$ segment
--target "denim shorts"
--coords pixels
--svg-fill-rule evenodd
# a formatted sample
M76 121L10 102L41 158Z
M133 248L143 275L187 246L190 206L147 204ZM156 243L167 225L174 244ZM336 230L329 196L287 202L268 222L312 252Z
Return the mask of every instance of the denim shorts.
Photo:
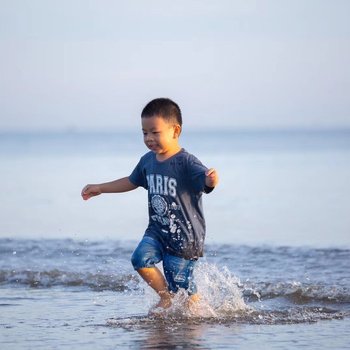
M141 241L134 252L131 259L134 269L136 270L143 268L156 267L154 266L162 260L165 278L168 284L169 291L176 293L181 288L187 290L188 294L191 295L195 294L197 290L193 277L194 268L196 261L191 260L187 260L183 258L167 254L160 243L152 238L145 236Z

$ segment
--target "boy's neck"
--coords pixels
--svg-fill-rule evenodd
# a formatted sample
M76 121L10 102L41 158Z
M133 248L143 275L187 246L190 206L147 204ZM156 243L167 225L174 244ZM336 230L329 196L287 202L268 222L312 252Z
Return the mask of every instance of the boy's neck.
M156 159L159 161L164 161L168 159L181 151L182 147L178 144L177 145L168 150L167 152L159 154L156 154Z

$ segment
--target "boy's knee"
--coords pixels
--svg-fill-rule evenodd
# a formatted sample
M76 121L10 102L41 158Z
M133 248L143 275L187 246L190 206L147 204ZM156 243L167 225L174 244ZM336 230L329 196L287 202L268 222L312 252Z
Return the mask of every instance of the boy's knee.
M131 262L133 266L134 269L137 270L144 266L142 264L142 260L143 260L141 255L138 250L135 250L131 257Z
M153 267L159 262L160 262L162 257L159 245L156 241L150 238L146 237L147 238L143 238L133 253L131 258L131 262L135 270L142 268L149 267Z
M135 270L139 270L140 268L144 268L153 267L161 260L151 252L145 251L142 247L138 247L134 252L132 255L131 260L132 265Z

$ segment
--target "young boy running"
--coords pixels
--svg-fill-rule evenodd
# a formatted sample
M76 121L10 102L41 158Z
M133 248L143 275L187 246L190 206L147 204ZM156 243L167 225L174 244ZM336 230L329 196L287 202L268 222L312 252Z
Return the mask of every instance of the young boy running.
M141 118L144 143L151 150L142 157L130 176L106 183L98 184L89 184L82 189L82 196L84 200L102 193L119 193L133 190L141 186L148 190L149 224L141 241L132 256L132 263L134 268L140 275L158 294L160 298L156 308L166 309L171 306L172 296L181 288L185 289L194 303L199 299L195 283L193 279L193 269L198 258L202 256L205 236L205 223L202 206L202 193L210 193L218 183L218 176L215 169L208 169L194 156L179 146L179 138L182 126L182 119L180 107L172 100L165 98L158 98L148 103L142 111ZM163 264L164 276L156 266L161 260Z

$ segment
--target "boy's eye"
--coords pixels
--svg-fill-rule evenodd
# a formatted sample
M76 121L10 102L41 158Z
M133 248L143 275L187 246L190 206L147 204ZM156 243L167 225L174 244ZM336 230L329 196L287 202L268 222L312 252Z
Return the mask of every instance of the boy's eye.
M159 134L160 134L160 131L151 131L153 132L149 132L154 135ZM143 135L146 136L148 135L148 132L143 132Z

